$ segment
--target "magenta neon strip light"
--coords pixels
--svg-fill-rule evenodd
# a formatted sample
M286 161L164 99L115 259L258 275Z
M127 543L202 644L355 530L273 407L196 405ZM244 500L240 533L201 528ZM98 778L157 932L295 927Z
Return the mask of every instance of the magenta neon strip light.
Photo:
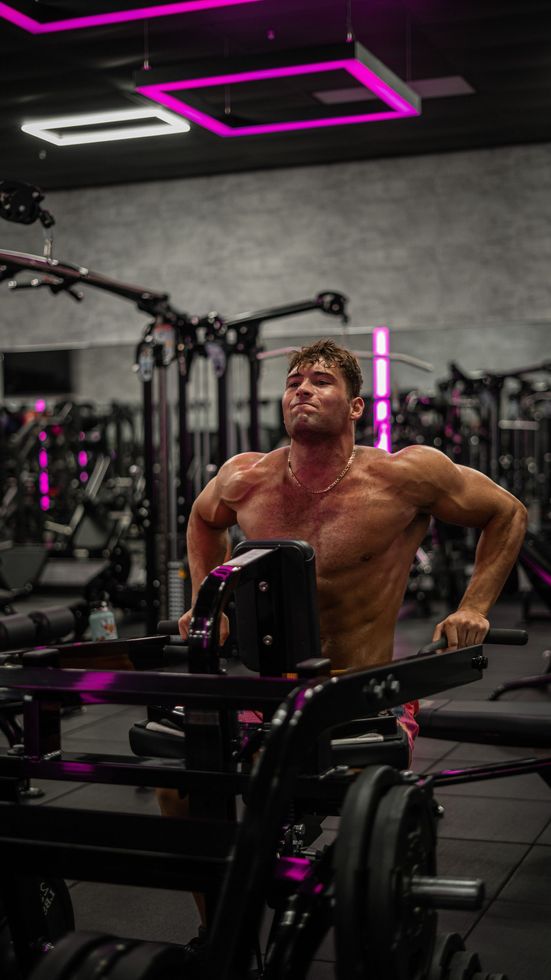
M36 35L85 28L111 25L126 22L200 11L213 8L257 2L262 2L262 0L180 0L180 2L167 3L156 6L149 6L47 22L43 23L22 13L7 3L0 2L0 17L29 32Z
M39 469L38 482L38 486L40 495L39 506L42 511L49 511L51 503L49 492L48 455L46 448L42 445L39 449L38 456ZM34 409L37 414L43 414L46 410L46 403L45 399L36 399ZM47 432L43 430L38 433L39 442L44 443L47 439Z
M374 329L373 336L373 408L374 442L375 447L391 453L391 423L390 384L389 337L389 329L384 326L379 326Z
M218 135L223 137L257 135L295 130L310 129L339 125L371 122L419 115L419 109L409 102L373 71L356 58L345 58L328 61L257 70L139 86L136 91ZM375 112L292 121L232 127L184 102L169 93L271 79L280 78L337 70L345 70L365 87L376 95L389 106L389 110Z

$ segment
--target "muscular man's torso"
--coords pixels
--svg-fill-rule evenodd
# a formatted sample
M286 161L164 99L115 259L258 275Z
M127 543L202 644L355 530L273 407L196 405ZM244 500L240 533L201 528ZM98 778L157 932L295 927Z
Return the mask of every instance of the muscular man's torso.
M415 553L426 532L429 518L408 501L407 488L400 486L396 477L398 469L382 451L359 446L353 465L342 482L325 494L310 494L291 481L287 468L288 448L280 449L268 454L247 454L224 487L223 502L236 513L238 523L247 539L285 538L306 540L315 549L322 651L331 661L334 669L375 665L392 660L394 628Z

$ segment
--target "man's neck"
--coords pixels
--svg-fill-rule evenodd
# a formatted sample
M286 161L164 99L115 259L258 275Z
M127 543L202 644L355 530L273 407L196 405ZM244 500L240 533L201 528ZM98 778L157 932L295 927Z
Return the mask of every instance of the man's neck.
M313 441L291 440L289 452L293 471L298 475L314 477L318 475L334 475L345 467L354 449L354 435L348 434L339 437Z

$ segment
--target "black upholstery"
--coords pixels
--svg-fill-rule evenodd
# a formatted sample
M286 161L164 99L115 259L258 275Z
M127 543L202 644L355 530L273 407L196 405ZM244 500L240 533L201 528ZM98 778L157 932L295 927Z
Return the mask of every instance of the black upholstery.
M416 719L420 726L420 734L424 736L452 740L510 745L524 745L536 747L551 747L551 712L549 702L537 702L505 701L493 702L446 700L441 699L422 702Z

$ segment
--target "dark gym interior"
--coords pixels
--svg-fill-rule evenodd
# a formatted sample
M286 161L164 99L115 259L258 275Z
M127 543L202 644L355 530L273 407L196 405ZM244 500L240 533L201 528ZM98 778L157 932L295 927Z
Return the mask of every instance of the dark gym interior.
M551 8L543 0L440 3L428 0L9 0L0 13L0 566L0 977L17 980L548 980L551 973L551 372ZM325 432L335 433L330 394L316 389L315 361L298 364L300 394L288 394L289 358L323 337L352 353L363 377L355 402L336 362L322 361L347 404L361 407L314 465L302 453L325 405ZM451 649L431 642L436 625L464 607L493 575L503 576L486 616L491 632ZM246 489L259 503L253 520L226 473L253 460L272 474L270 490ZM198 557L197 523L215 487L228 492L208 526L211 542L231 524L216 561ZM391 579L405 560L391 654L380 654ZM472 492L442 490L418 502L436 477L433 449ZM397 525L414 498L416 539L409 558L384 559L405 540ZM380 623L364 649L341 655L354 629L337 616ZM179 795L177 812L163 810L162 788ZM422 460L413 483L399 460ZM355 535L367 553L353 566ZM409 729L401 705L416 704ZM366 497L352 494L362 470ZM230 637L219 646L226 611Z

